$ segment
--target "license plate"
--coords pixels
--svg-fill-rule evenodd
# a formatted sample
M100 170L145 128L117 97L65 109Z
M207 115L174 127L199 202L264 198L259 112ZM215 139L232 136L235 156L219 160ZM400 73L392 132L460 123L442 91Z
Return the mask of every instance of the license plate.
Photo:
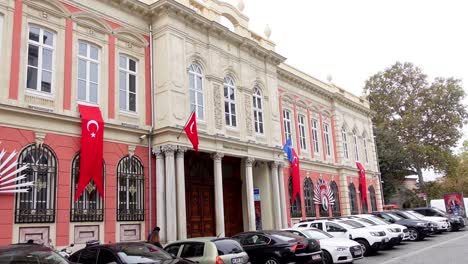
M353 253L358 256L358 255L362 255L362 251L361 250L357 250Z
M231 263L234 264L238 264L243 263L243 258L239 257L240 258L235 258L231 259Z
M385 243L389 242L389 238L385 238Z
M317 260L321 259L321 256L317 254L318 255L313 255L312 258L313 260Z

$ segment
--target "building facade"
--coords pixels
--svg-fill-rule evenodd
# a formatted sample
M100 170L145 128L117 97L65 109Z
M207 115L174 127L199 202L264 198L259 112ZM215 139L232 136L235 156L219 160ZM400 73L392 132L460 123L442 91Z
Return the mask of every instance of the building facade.
M167 241L198 236L229 236L245 230L283 228L301 219L326 215L345 214L381 209L380 189L370 110L367 102L329 83L323 83L283 63L285 58L274 51L275 44L265 37L250 31L241 1L238 7L216 0L130 0L126 1L66 0L0 0L0 148L10 153L16 150L18 165L28 165L27 178L36 182L27 194L0 194L0 212L6 217L0 218L1 245L37 239L60 247L72 243L81 245L92 238L107 242L143 240L155 224L161 227L161 239ZM78 202L73 200L79 173L81 123L78 104L99 106L105 125L103 168L105 187L102 199L91 182ZM291 205L289 164L281 148L289 136L301 159L301 196ZM192 110L196 112L200 146L200 153L193 152L190 143L181 132ZM313 202L314 185L325 184L333 191L335 204L326 209ZM357 161L366 167L368 200L361 203Z

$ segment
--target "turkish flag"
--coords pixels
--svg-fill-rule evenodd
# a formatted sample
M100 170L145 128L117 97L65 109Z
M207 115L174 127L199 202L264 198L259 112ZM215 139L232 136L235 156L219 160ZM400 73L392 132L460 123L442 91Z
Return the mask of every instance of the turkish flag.
M356 164L359 170L359 177L361 189L361 195L362 201L366 201L367 199L367 186L366 179L365 170L363 166L360 162L356 162Z
M292 150L292 160L291 164L292 184L292 202L294 205L297 195L300 195L300 177L299 158L293 148Z
M78 105L82 120L82 134L81 141L80 164L80 171L77 189L74 200L76 202L90 181L93 180L100 195L104 199L102 167L103 155L103 139L104 125L101 113L99 107L83 105Z
M191 115L189 121L185 127L184 129L196 152L200 151L199 150L198 148L199 142L197 128L195 110Z

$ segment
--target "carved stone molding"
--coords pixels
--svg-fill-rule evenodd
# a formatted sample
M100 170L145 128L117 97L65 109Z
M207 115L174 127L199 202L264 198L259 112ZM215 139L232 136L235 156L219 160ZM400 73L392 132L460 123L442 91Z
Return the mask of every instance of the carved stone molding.
M172 145L163 145L161 148L161 149L164 153L166 157L174 156L174 152L176 151L176 146Z
M252 157L248 157L246 158L245 159L245 165L248 167L252 167L254 162L255 162L255 159Z
M214 152L216 153L212 153L211 156L214 161L221 161L224 156L224 154L219 152Z
M42 132L35 132L35 141L37 146L41 146L44 142L46 135L46 133Z
M216 129L222 129L222 120L223 120L222 116L223 116L222 112L221 103L222 99L221 94L220 85L216 84L213 84L214 92L214 96L213 98L214 102L215 121L215 125Z
M136 147L135 145L128 145L128 153L130 157L133 157L135 155L135 151Z
M181 157L183 160L186 150L187 152L187 148L182 146L178 146L177 149L177 151L176 158L180 159Z
M160 146L156 146L158 147L154 147L152 148L152 152L155 156L156 154L156 158L164 158L164 154L163 151L162 151Z
M273 169L278 169L278 168L280 164L280 162L278 161L273 161L269 163L270 167Z
M244 96L245 102L244 101L245 107L245 114L247 134L250 136L254 135L253 134L252 114L252 100L250 95L249 94L245 94Z

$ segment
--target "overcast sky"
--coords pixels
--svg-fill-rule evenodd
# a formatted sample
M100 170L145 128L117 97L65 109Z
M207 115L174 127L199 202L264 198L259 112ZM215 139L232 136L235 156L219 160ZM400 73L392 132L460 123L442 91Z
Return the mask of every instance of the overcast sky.
M276 44L276 51L287 58L287 63L323 81L327 81L327 75L331 75L335 84L357 95L361 95L365 80L370 76L398 61L411 62L422 68L431 80L438 76L446 77L453 76L461 79L468 94L468 1L443 0L439 1L421 0L267 0L244 0L245 6L244 13L250 18L249 27L254 31L263 35L265 25L269 24L272 30L271 38ZM465 126L465 138L468 138L468 128ZM238 0L226 0L236 5ZM428 179L435 176L427 175Z

